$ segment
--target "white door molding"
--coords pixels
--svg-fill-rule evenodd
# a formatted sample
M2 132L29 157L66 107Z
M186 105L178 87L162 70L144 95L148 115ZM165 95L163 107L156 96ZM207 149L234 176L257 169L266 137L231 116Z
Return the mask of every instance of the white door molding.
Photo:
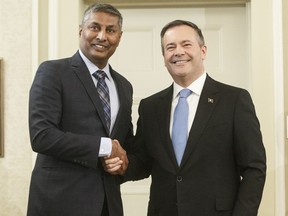
M276 167L275 166L276 177L275 175L276 185L275 183L276 202L275 215L285 215L286 206L285 201L285 137L285 124L284 101L284 75L283 52L283 41L282 10L282 0L274 0L273 3L273 39L274 69L274 84L275 88L274 91L275 105L274 103L275 111L274 115L275 125L275 142L276 146L275 155L275 161Z
M171 0L133 0L133 2L130 1L132 0L106 0L105 3L108 3L113 5L118 8L155 8L174 7L172 8L179 7L205 7L210 6L208 7L215 6L245 6L246 3L251 1L249 0L177 0L179 1ZM88 5L95 3L95 0L84 0L85 4Z

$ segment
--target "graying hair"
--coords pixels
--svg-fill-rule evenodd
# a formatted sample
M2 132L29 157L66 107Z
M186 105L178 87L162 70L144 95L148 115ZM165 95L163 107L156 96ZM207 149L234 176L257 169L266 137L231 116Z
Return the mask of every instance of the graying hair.
M115 16L119 18L118 21L118 23L121 30L122 28L123 18L120 12L113 6L109 4L108 4L97 3L90 6L85 10L82 21L82 25L88 20L91 14L91 13L102 12L108 13Z

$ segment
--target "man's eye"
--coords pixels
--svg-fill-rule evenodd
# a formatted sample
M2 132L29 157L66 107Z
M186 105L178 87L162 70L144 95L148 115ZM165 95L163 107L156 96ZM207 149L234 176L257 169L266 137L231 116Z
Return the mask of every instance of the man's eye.
M94 26L89 26L89 29L95 31L95 30L99 30L98 26L96 26L92 25Z
M107 32L110 33L115 33L117 31L113 29L107 29Z
M175 48L172 46L168 46L166 49L169 51L173 50Z

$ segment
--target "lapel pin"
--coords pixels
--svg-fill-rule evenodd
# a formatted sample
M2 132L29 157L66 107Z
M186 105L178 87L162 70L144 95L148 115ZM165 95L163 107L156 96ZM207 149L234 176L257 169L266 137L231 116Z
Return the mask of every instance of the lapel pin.
M214 102L212 98L208 98L208 103L213 103Z

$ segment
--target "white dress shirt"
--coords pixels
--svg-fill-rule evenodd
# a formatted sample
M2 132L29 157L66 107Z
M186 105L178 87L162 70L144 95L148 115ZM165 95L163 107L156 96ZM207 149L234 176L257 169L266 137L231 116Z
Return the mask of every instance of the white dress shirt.
M187 97L188 107L189 105L188 124L188 135L192 126L196 112L201 94L207 75L205 71L200 77L187 87L187 89L189 89L193 92ZM179 96L179 92L184 88L174 82L173 85L173 95L171 111L170 126L170 136L172 136L172 129L173 123L174 111L178 102Z
M105 72L107 76L105 79L105 81L109 89L110 103L111 115L111 119L110 134L115 123L119 109L119 99L115 83L110 73L109 66L109 64L108 64L102 69L101 70ZM110 138L106 137L102 137L101 140L99 152L99 157L110 155L112 150L112 143ZM79 48L79 52L91 75L91 77L95 85L96 88L97 84L97 80L92 74L98 70L99 70L99 68L93 63L82 53L80 49Z

